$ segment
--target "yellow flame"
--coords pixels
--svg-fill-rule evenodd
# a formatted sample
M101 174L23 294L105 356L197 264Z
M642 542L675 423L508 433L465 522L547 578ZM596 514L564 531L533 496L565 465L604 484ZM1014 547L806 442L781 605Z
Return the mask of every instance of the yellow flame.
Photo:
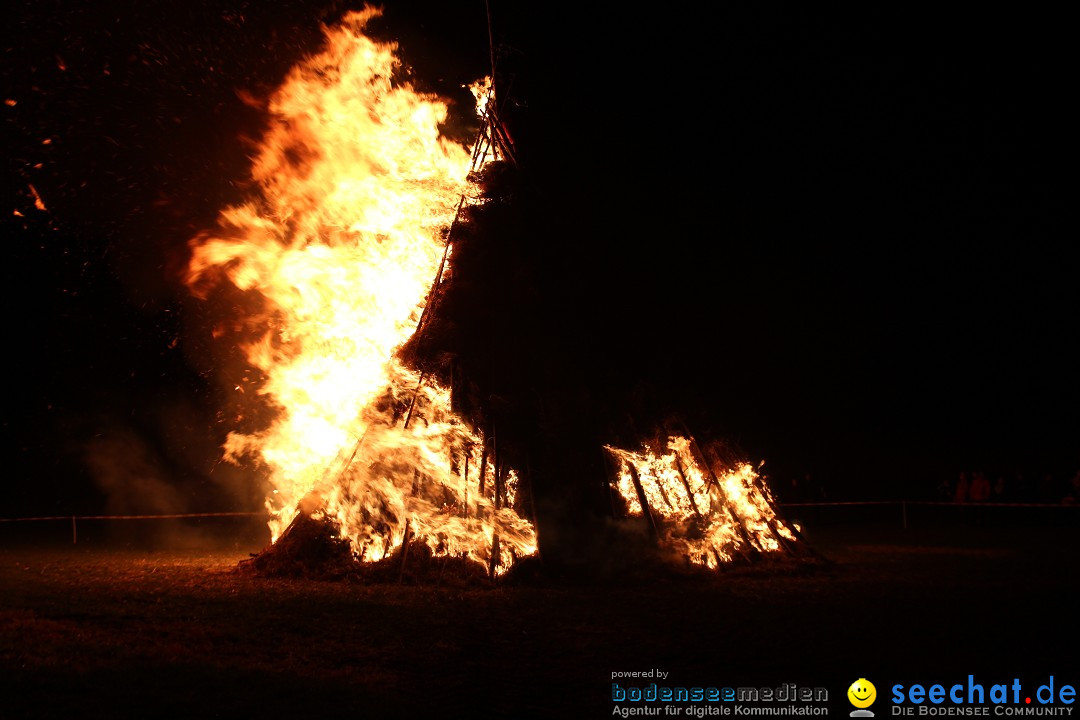
M751 464L743 463L733 468L713 468L708 465L689 437L672 436L656 448L647 444L637 452L606 446L618 463L618 472L612 485L623 501L630 516L644 516L647 508L662 545L688 558L694 563L714 568L742 553L778 551L785 541L795 541L795 535L774 513L770 492Z
M409 534L439 553L466 555L504 572L513 558L536 552L534 528L512 510L516 474L495 478L493 462L480 477L483 440L450 411L449 391L424 380L394 357L414 332L445 249L445 233L469 188L470 150L441 137L438 126L448 118L447 102L391 80L399 65L395 44L375 42L364 34L364 26L380 12L371 7L346 15L339 27L325 29L325 48L294 68L270 100L270 127L252 164L257 197L221 212L217 230L195 238L188 283L201 296L222 279L261 298L261 314L247 318L247 326L263 323L262 337L245 345L246 358L266 379L258 389L278 412L263 432L230 434L224 450L230 461L255 456L267 469L272 489L265 500L275 541L289 524L303 499L317 497L362 560L377 560L401 545ZM412 406L407 426L400 408Z
M491 76L486 76L468 85L468 88L474 97L476 102L477 113L480 117L484 117L487 113L488 109L488 105L493 93L493 82Z

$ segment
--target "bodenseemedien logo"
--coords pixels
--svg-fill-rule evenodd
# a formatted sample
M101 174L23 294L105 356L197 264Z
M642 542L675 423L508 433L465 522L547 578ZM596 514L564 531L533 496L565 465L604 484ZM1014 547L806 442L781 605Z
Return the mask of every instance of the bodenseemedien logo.
M857 709L850 712L850 717L874 717L874 713L868 709L874 702L876 698L876 688L871 682L864 678L859 678L848 688L847 695L849 701Z

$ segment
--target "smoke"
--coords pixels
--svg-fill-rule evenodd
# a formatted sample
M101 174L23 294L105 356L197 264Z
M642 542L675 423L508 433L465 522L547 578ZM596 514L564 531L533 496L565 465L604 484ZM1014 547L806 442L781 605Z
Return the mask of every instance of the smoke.
M182 494L169 480L160 457L152 447L129 427L113 427L86 442L84 459L98 488L105 494L107 514L171 514L187 512L188 507Z
M216 472L203 461L208 452L217 451L210 432L184 432L185 424L195 418L192 409L181 404L166 403L158 420L173 430L163 443L159 427L137 428L115 419L82 445L82 459L96 486L104 497L104 514L111 516L177 515L227 511L245 511L257 508L258 488L254 488L250 476L239 472ZM79 540L116 542L148 548L179 550L254 550L269 541L263 515L230 517L156 518L114 520L80 525Z
M220 399L223 393L214 393L209 397L196 399L176 392L160 400L153 417L153 444L146 442L157 455L159 466L166 465L164 472L170 483L188 495L183 499L189 512L252 511L262 508L267 489L265 479L256 469L222 461L221 449L229 428L214 407L226 405Z

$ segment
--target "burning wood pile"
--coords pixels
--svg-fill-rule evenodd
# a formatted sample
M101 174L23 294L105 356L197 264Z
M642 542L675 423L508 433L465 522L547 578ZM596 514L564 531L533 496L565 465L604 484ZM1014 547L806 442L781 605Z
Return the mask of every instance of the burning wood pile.
M228 308L213 334L242 349L242 369L231 374L235 427L224 447L227 460L249 464L266 478L272 545L243 567L265 574L348 576L399 582L444 574L496 578L538 553L537 510L532 493L533 476L580 472L576 459L603 444L577 429L569 412L554 423L550 401L524 380L512 386L494 381L507 342L484 316L510 296L493 299L485 285L526 287L528 253L515 253L513 233L500 233L522 186L509 131L500 118L490 78L473 84L481 127L471 150L441 135L449 104L401 81L395 45L369 39L364 27L378 10L349 13L338 27L326 29L325 48L296 67L266 104L271 123L252 167L255 191L247 202L223 210L216 229L194 238L188 281L195 295ZM606 447L615 516L644 519L655 544L703 568L791 551L797 547L796 531L776 517L765 483L749 465L726 466L687 434L664 433L634 450Z
M656 545L690 563L714 569L735 561L754 562L769 554L805 557L809 548L798 539L799 529L777 517L769 487L751 464L727 457L722 445L714 442L702 448L688 432L665 431L634 452L606 446L615 467L613 513L618 517L643 518Z

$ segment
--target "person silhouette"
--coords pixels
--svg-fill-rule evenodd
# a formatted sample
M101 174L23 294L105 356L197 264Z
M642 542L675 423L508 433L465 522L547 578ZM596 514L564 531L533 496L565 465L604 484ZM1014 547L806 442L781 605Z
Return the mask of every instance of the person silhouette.
M943 502L948 502L953 500L954 494L953 484L948 477L942 476L939 481L936 488L937 499Z
M1006 478L1004 474L999 474L993 486L992 493L992 500L999 503L1004 502L1008 499Z
M968 497L971 502L979 503L983 503L989 500L991 493L991 487L984 471L975 471L972 475L971 483L968 489Z
M963 503L967 502L968 496L968 490L969 486L966 472L962 471L959 474L954 490L952 501L955 503Z

